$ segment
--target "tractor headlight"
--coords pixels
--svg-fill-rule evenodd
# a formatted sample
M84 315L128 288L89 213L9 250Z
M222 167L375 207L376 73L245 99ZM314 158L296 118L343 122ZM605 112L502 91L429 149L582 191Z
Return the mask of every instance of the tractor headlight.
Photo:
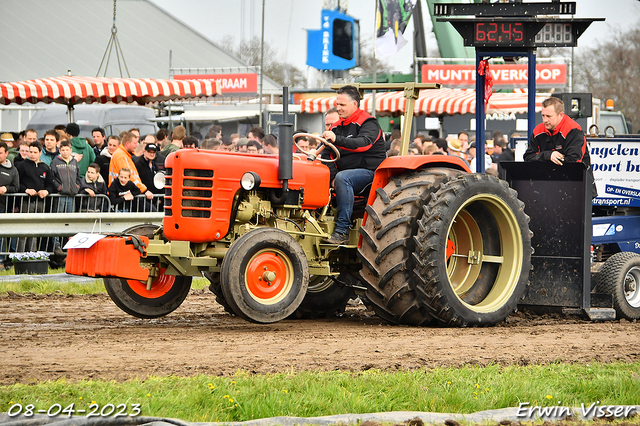
M245 172L241 179L241 185L243 189L248 191L256 189L260 186L261 180L258 174L254 172Z

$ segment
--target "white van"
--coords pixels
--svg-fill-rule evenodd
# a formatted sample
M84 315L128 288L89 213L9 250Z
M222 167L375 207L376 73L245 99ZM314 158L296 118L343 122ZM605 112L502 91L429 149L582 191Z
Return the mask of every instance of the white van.
M80 137L91 137L92 128L102 127L107 135L118 135L123 131L136 127L140 129L140 134L144 135L157 132L158 128L156 124L150 120L155 118L154 110L146 107L131 105L107 104L83 104L74 106L74 121L80 126ZM69 123L67 106L59 104L48 104L34 113L26 128L34 128L40 137L47 131L61 124L65 125Z

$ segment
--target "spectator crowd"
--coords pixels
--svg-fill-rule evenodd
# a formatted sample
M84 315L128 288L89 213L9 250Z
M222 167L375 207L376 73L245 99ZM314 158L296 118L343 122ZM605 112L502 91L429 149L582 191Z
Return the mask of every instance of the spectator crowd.
M440 137L438 131L431 131L429 135L418 134L408 148L408 155L447 155L459 157L469 166L472 172L476 172L477 165L475 137L470 138L469 134L465 131L449 135L445 138ZM515 153L509 146L504 134L500 131L494 131L491 138L486 139L485 145L484 172L499 176L503 173L499 163L505 161L514 161ZM390 135L390 142L387 156L399 155L401 142L399 129ZM517 133L512 133L511 138L522 137Z

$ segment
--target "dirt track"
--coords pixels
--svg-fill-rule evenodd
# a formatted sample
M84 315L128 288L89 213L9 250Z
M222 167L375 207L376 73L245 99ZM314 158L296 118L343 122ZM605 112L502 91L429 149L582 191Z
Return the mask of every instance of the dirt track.
M69 379L96 378L122 380L153 375L171 375L190 376L198 374L226 375L240 369L257 373L263 373L287 370L360 370L375 368L387 370L442 366L483 365L493 362L501 364L528 364L554 362L622 361L631 362L640 360L640 322L619 321L595 323L574 318L540 317L518 314L512 316L500 327L463 329L401 327L388 325L360 306L351 307L343 317L320 320L289 320L271 325L255 325L225 313L208 290L193 290L183 305L169 316L151 321L136 319L119 310L106 295L79 296L14 294L0 296L0 356L2 360L0 384L27 383L47 379L65 378Z

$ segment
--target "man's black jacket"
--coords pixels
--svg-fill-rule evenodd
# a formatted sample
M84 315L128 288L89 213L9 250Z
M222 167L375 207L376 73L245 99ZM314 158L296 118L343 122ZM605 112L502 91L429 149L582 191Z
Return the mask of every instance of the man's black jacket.
M339 171L362 168L363 169L375 170L386 157L386 152L383 133L376 119L363 110L359 109L346 119L341 119L332 125L331 129L336 135L335 145L339 149L341 157L336 163L328 163L331 174L331 182ZM335 153L328 147L322 153L322 158L335 158Z

